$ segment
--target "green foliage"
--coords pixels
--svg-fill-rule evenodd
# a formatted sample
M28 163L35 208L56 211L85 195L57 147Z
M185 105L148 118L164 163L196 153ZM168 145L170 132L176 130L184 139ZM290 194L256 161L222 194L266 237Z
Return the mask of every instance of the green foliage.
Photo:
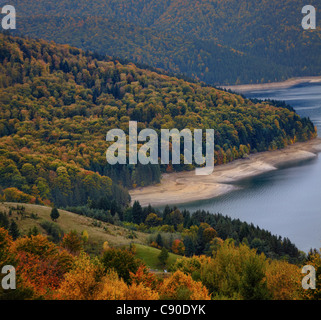
M155 240L157 244L159 247L163 247L163 241L162 237L160 233L158 233L156 237L156 240Z
M160 254L159 254L158 258L160 262L163 267L165 266L167 261L169 257L169 255L168 251L164 246L161 250Z
M244 268L243 274L240 285L240 293L245 300L267 300L270 296L268 291L267 284L265 277L264 263L256 256L248 258L250 259L246 261Z
M234 240L236 244L244 243L248 243L250 248L256 249L260 253L264 253L267 257L280 259L285 257L294 263L302 262L302 257L297 247L287 238L283 238L280 236L272 235L270 231L265 230L251 224L219 214L215 214L202 210L198 210L192 213L185 212L185 222L184 227L199 226L203 229L203 233L198 229L197 233L194 237L190 236L185 237L184 240L186 255L190 256L193 254L200 254L210 248L206 242L204 236L204 224L202 228L202 223L206 223L216 231L218 237L224 240L229 239L229 238Z
M136 244L136 257L142 260L146 265L147 266L152 269L157 269L164 268L164 266L161 266L158 257L160 254L161 250L156 248L145 245ZM169 256L165 268L169 268L180 256L171 252L169 252Z
M59 243L62 239L64 235L64 233L62 229L60 228L58 224L53 223L49 221L43 221L45 222L41 222L40 225L47 233L49 235L49 239L53 242L55 243Z
M92 208L87 206L81 206L69 207L70 206L66 207L66 210L77 214L82 215L95 219L102 221L107 222L114 224L114 217L111 216L110 212L105 210Z
M102 263L106 269L106 270L110 269L114 269L123 280L127 283L131 283L130 272L135 274L142 263L139 259L135 258L133 254L130 251L121 249L111 248L104 252L101 258Z
M0 227L1 227L7 230L9 227L9 220L6 213L4 212L0 212Z
M140 222L144 221L143 215L143 211L141 206L138 201L135 201L132 208L132 212L133 222L137 224L142 223Z
M30 228L27 234L29 237L39 235L40 233L37 227L38 226L33 226L35 227Z
M53 221L57 221L57 219L58 219L60 215L58 210L55 206L51 211L50 216Z
M13 220L11 220L9 228L9 233L13 240L16 240L20 235L19 229L17 223Z

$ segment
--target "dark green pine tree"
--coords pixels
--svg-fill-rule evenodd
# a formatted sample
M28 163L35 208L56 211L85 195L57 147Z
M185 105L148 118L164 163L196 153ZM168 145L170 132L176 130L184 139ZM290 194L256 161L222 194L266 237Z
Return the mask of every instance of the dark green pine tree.
M156 238L156 242L159 247L163 247L164 243L163 245L163 240L161 235L158 233Z
M7 229L9 228L9 221L6 214L5 213L1 213L0 211L0 227L4 227L2 228Z
M163 224L170 224L170 216L171 210L169 206L167 204L165 208L164 207L163 216Z
M184 241L182 242L184 242L185 250L185 255L188 257L190 257L194 255L195 253L195 246L193 240L190 236L186 236L188 237L185 237Z
M165 267L167 261L169 256L168 250L164 247L163 247L158 257L159 260L162 267Z
M14 240L15 240L20 236L20 232L19 231L18 226L14 220L11 220L11 222L9 228L9 233L13 239Z
M35 225L33 228L30 228L27 235L30 237L31 236L35 236L40 234L38 229Z
M198 256L199 255L203 254L205 247L205 242L204 233L204 229L203 227L199 227L197 234L197 236L195 246L195 252Z
M53 221L57 221L57 220L60 216L58 209L54 207L51 211L51 212L50 216Z
M137 201L135 201L133 205L132 212L133 222L137 224L140 224L142 221L143 215L143 211L141 206L139 202Z

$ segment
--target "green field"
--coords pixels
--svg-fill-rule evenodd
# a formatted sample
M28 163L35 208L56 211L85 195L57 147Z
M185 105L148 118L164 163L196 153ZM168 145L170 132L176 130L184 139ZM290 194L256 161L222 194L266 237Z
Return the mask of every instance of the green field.
M136 256L145 262L148 267L154 270L162 270L162 268L159 262L158 257L161 251L159 249L135 243L136 249ZM171 253L169 253L169 257L166 264L165 269L169 269L167 268L176 261L176 259L181 257L181 256Z

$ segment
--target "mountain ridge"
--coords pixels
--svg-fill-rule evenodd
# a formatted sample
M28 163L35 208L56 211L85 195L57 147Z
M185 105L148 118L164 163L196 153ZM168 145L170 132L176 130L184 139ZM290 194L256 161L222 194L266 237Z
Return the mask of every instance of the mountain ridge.
M78 1L77 5L70 0L65 0L56 5L53 1L47 0L40 3L21 0L12 0L18 12L17 32L36 37L77 46L85 50L91 50L124 58L176 73L182 73L214 85L231 85L281 81L292 77L321 75L321 39L320 26L316 30L304 31L301 26L302 15L301 10L306 3L302 0L261 1L247 0L240 2L235 0L223 1L214 0L196 1L171 0L160 2L149 0L94 1L89 4L84 1ZM312 1L311 5L319 6L316 1Z

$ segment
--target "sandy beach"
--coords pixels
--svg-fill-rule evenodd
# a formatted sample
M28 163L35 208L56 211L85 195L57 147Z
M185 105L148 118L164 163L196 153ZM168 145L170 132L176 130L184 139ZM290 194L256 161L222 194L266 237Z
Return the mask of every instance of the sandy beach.
M321 151L321 138L317 138L306 142L302 142L296 143L281 150L263 152L250 155L248 159L240 159L224 165L216 166L213 173L207 176L196 176L194 171L177 173L163 174L160 184L135 189L130 191L132 202L138 200L143 207L149 204L153 206L162 206L168 204L180 204L213 198L231 191L235 190L235 186L228 183L237 181L241 179L257 175L273 170L277 170L278 167L285 164L311 159L318 156Z
M226 86L222 86L220 87L227 90L230 89L235 92L239 92L240 93L250 91L264 90L273 89L283 89L292 87L299 84L308 83L319 83L321 82L321 78L320 76L317 76L313 77L304 77L288 79L288 80L281 82L266 83L258 84L246 84L242 85Z

